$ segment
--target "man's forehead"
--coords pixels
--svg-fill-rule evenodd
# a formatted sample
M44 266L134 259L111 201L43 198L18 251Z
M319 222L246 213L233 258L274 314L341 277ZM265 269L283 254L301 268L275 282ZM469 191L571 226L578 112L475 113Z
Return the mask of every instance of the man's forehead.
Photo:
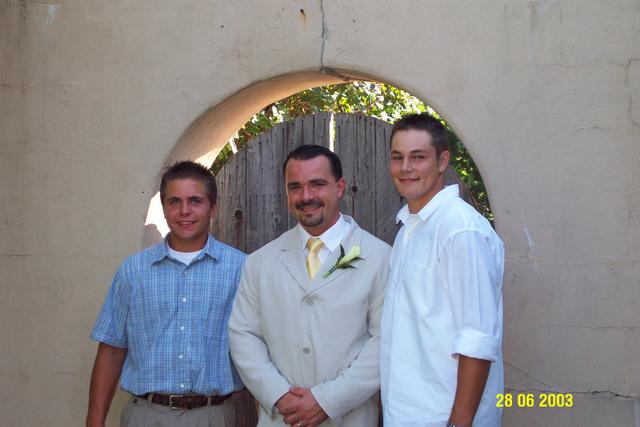
M286 182L288 184L299 184L309 182L327 182L328 180L326 176L316 176L318 177L310 176L307 176L303 177L296 177L296 179L287 179Z
M190 178L178 178L167 182L167 186L166 190L167 194L170 193L189 193L195 195L199 195L206 196L206 189L204 183Z
M326 180L328 176L332 176L331 166L329 160L324 156L317 156L313 158L301 160L291 159L287 164L285 176L287 181L300 180L308 181L315 180Z
M430 134L425 131L420 131L422 135L418 134L408 135L406 137L395 135L391 142L391 152L426 152L435 150L435 146Z

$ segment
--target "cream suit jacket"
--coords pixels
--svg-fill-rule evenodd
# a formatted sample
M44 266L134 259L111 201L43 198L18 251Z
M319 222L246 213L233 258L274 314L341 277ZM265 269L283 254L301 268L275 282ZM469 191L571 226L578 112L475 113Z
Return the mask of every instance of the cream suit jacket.
M310 388L316 400L330 418L320 425L352 427L377 426L378 412L376 393L379 389L379 340L380 318L388 270L390 246L361 229L352 218L344 216L354 227L341 243L347 253L355 244L360 246L362 259L353 263L354 269L338 269L328 277L323 276L336 262L340 254L339 248L332 252L313 280L308 279L300 234L296 228L290 230L247 257L229 324L229 335L231 354L242 379L249 390L261 404L258 426L284 426L283 417L274 410L275 402L294 386Z

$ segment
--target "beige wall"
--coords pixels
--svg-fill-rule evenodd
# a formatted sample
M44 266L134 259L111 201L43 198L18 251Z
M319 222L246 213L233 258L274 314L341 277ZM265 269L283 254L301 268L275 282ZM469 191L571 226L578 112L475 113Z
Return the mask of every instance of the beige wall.
M6 426L81 425L84 416L89 377L96 345L87 339L116 265L128 254L142 248L144 220L160 169L170 158L210 156L247 116L268 102L311 85L332 81L335 69L346 75L367 75L402 87L431 103L457 129L481 169L507 253L505 285L505 350L507 386L514 390L555 390L575 393L576 407L562 410L508 410L504 425L637 425L640 412L640 362L640 143L640 4L637 0L511 1L389 1L353 0L193 1L7 0L0 2L0 238L1 322L0 418ZM210 110L187 131L192 121ZM246 87L238 97L226 99Z

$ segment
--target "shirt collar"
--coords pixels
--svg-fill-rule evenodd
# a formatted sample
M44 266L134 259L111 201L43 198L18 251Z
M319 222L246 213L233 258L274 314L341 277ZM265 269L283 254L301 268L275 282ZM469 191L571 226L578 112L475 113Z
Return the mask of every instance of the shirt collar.
M344 237L347 233L350 227L350 224L341 213L338 221L331 227L319 236L313 236L309 233L298 223L298 228L302 243L302 249L304 252L308 240L313 237L318 237L323 242L324 246L332 252L337 248Z
M446 200L459 196L459 192L457 183L452 185L446 186L440 191L416 214L422 221L426 221ZM396 223L401 221L406 224L411 214L407 204L401 208L396 217Z
M209 233L207 241L201 252L194 260L203 257L205 254L216 260L218 260L221 254L221 250L219 242ZM169 235L168 233L160 244L156 245L155 252L152 257L152 264L160 261L165 258L169 258L168 243L168 239Z

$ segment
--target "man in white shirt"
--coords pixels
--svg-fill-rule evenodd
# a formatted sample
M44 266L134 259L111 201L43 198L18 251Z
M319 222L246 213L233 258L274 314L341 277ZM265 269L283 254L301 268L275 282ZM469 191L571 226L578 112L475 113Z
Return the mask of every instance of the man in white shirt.
M325 427L339 425L345 427L375 426L378 421L377 392L379 388L379 321L388 270L389 246L360 228L353 219L340 213L339 206L346 185L339 158L332 151L320 146L303 145L292 151L284 162L285 181L289 211L298 221L298 225L247 257L229 324L229 333L231 354L242 380L260 404L259 426Z
M496 406L496 394L503 392L502 331L502 286L504 262L503 244L486 219L459 197L457 185L445 187L443 175L449 163L446 128L437 120L425 114L407 116L395 123L391 136L391 154L390 173L397 190L408 201L396 217L403 225L395 240L390 261L390 270L381 323L381 385L384 427L501 426L501 412Z

